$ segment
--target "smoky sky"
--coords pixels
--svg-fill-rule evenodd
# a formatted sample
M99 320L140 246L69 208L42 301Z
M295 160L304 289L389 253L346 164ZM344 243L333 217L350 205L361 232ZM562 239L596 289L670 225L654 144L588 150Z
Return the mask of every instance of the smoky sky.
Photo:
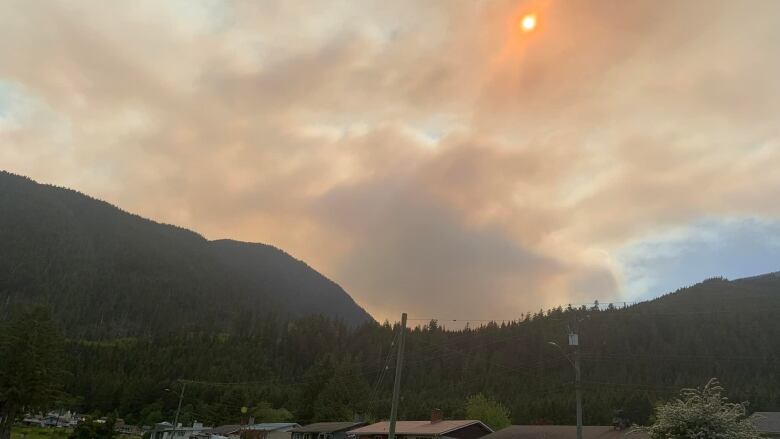
M591 2L474 0L289 2L285 1L58 2L10 0L0 6L0 167L41 181L75 188L147 217L191 228L211 239L228 237L277 245L331 277L380 320L404 311L418 317L463 318L508 318L551 305L645 297L714 273L748 275L769 268L771 238L780 214L780 106L780 3L771 0L690 2ZM538 28L526 34L517 24L528 13L537 15ZM712 237L724 233L723 246L701 245L701 227ZM740 254L740 270L734 270L734 258L712 256L713 251ZM734 224L745 224L756 233L734 233Z

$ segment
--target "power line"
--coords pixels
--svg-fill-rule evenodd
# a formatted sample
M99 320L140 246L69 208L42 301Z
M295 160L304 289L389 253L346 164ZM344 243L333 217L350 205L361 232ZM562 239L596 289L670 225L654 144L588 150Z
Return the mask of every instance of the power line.
M772 314L780 311L780 307L763 307L759 309L740 310L728 309L716 309L691 311L662 312L638 310L632 311L633 306L625 308L606 309L596 308L589 308L584 310L580 308L573 308L571 309L563 308L559 311L564 313L577 312L595 312L590 316L631 316L635 315L646 316L680 316L691 315L724 314L738 315L747 314ZM429 317L427 318L411 318L407 320L424 321L451 322L493 322L498 323L505 322L516 323L520 324L534 321L533 319L527 320L523 318L507 319L498 318L494 319L487 318L455 318ZM553 319L549 313L541 316L542 319L549 321L563 321L567 319ZM552 308L547 311L558 312L556 308Z
M582 356L589 360L598 360L602 359L605 361L613 359L618 359L657 360L661 359L684 360L733 360L737 361L754 360L758 360L767 361L773 358L769 356L738 356L734 355L730 356L704 355L677 354L667 355L651 355L629 354L609 354L587 353L583 353Z

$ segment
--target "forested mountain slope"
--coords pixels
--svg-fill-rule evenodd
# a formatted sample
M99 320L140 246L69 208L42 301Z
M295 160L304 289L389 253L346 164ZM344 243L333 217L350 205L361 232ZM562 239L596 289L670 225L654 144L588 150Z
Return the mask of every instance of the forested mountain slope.
M45 185L5 172L0 173L0 316L8 313L16 304L36 302L49 304L69 336L92 338L111 336L148 336L174 332L228 330L256 317L271 315L293 318L314 314L326 314L354 326L372 319L344 290L302 262L272 246L223 240L210 242L192 231L151 221L71 190Z
M357 415L380 419L388 416L397 328L374 322L344 291L299 261L273 247L229 241L208 241L193 232L149 221L72 191L37 184L22 177L0 172L0 315L10 314L17 304L39 302L50 306L69 339L63 361L67 367L64 404L80 411L117 414L131 423L148 424L173 417L178 395L163 389L179 387L178 379L188 380L181 421L198 420L214 424L239 421L241 406L268 412L268 406L288 409L296 421L351 420ZM710 377L718 377L733 399L750 402L750 410L780 410L780 317L780 275L772 274L731 281L715 278L644 303L559 308L522 316L511 322L474 322L467 329L445 330L446 322L425 322L408 332L399 417L425 419L433 407L442 408L448 417L463 416L466 397L481 392L504 403L511 410L514 423L574 423L573 372L568 360L549 341L565 346L567 330L575 327L580 336L585 424L610 423L614 410L622 409L636 422L646 422L654 404L673 395L682 387L703 385Z
M655 404L676 394L681 388L704 385L711 376L719 378L733 399L750 402L749 410L780 410L780 318L780 276L774 274L739 280L713 279L634 306L561 308L518 317L518 321L486 324L453 332L440 327L447 322L427 322L407 333L400 413L401 419L426 419L432 407L442 408L448 417L464 416L465 397L481 392L502 402L511 410L514 423L574 423L573 369L565 357L547 342L554 341L565 347L568 328L576 327L580 335L585 424L610 424L614 410L623 409L634 422L646 422ZM79 396L83 410L114 411L134 422L149 423L172 415L177 395L161 391L179 378L189 379L183 417L213 423L238 421L241 406L259 407L266 403L290 410L297 421L350 420L357 414L371 418L386 418L389 412L397 328L371 322L352 330L323 318L307 318L290 323L282 320L265 319L231 334L197 334L96 343L70 343L72 380L66 385L70 394Z

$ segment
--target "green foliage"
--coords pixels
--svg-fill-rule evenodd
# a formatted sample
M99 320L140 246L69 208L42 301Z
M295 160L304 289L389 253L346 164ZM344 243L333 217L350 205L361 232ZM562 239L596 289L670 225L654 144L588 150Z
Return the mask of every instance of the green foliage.
M610 425L614 412L621 408L633 424L646 424L657 402L672 397L678 389L704 382L716 374L729 384L730 398L750 401L752 410L770 410L780 405L780 377L775 372L780 356L780 338L766 336L780 331L780 322L773 311L780 307L780 277L770 277L739 281L710 281L646 304L608 310L560 309L524 316L517 321L460 330L445 330L441 325L412 328L407 335L400 418L427 419L433 407L441 408L449 419L466 417L465 399L482 392L512 411L512 423L574 424L575 405L572 367L547 341L565 342L565 322L579 321L585 424ZM281 319L253 323L254 329L242 335L185 333L140 337L133 343L84 343L73 339L68 345L66 392L82 397L78 412L117 412L117 416L145 425L173 418L179 395L163 391L179 377L214 382L249 382L239 386L188 384L180 420L187 423L197 420L207 424L240 423L242 406L257 407L262 401L277 409L284 407L301 423L318 420L351 419L355 414L374 419L386 419L390 411L395 346L390 346L398 328L372 323L354 329L319 316L287 322ZM389 354L391 367L378 382ZM737 294L745 300L728 300L728 294Z
M56 400L60 393L60 381L63 377L62 358L63 341L47 309L38 307L27 311L19 312L0 329L0 404L0 439L9 439L11 423L22 409L33 410L45 408Z
M314 421L352 421L356 416L365 414L367 399L370 390L366 382L360 378L360 369L346 360L335 366L333 373L314 402Z
M511 418L510 411L503 405L495 400L489 399L481 393L468 397L466 404L466 419L480 420L495 431L497 431L511 425Z
M761 437L746 416L746 410L743 404L728 402L727 398L722 395L723 389L716 379L712 379L701 389L684 389L679 398L659 406L656 410L656 419L652 426L646 429L652 439L757 439Z
M79 423L67 439L113 439L116 435L114 431L114 426L115 422L114 418L110 417L104 422L88 418Z
M288 422L294 420L294 415L288 410L284 408L279 408L277 409L273 408L269 402L263 401L257 404L257 406L252 409L251 414L255 418L255 422Z
M10 439L67 439L71 432L69 429L57 428L35 427L15 427L12 428Z

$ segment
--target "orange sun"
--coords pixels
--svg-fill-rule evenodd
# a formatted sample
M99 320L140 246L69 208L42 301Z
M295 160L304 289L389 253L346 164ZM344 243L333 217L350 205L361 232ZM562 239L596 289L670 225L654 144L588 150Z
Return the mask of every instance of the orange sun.
M536 26L536 16L534 15L525 15L522 19L520 25L523 31L528 32L532 31Z

